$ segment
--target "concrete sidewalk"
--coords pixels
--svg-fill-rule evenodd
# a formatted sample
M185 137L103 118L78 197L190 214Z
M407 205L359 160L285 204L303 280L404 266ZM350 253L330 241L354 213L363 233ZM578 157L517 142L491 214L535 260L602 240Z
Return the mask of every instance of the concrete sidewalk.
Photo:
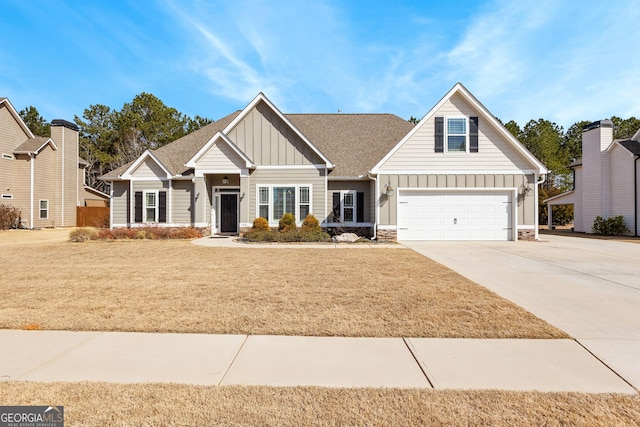
M0 340L3 350L0 354L0 381L98 381L122 383L163 382L203 385L233 385L436 388L441 389L489 389L585 392L592 393L637 393L632 387L573 340L446 339L414 338L358 338L222 335L0 330Z

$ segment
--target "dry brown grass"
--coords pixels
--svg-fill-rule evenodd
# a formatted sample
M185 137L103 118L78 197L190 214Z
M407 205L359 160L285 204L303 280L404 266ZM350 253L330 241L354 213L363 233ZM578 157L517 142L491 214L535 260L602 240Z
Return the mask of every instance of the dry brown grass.
M95 383L48 383L0 382L0 405L60 405L65 407L65 426L202 426L223 425L230 426L335 425L400 426L484 425L497 426L637 426L640 420L640 395L633 395L484 391L443 391L400 389L339 389L308 387L289 388L224 386L220 387L191 386L170 384L142 384L130 385Z
M444 267L409 250L400 249L350 250L298 248L290 249L263 249L253 248L229 249L200 247L185 241L129 241L77 243L40 241L32 244L0 244L0 262L3 267L0 288L0 328L28 328L32 325L51 330L83 330L337 336L378 336L505 338L509 337L544 338L567 337L564 333L517 306Z

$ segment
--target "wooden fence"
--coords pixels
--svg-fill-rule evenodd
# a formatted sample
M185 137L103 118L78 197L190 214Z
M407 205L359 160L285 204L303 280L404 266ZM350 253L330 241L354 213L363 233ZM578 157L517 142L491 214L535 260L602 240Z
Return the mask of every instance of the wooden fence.
M109 227L110 211L110 207L77 207L77 227L95 227L104 228Z

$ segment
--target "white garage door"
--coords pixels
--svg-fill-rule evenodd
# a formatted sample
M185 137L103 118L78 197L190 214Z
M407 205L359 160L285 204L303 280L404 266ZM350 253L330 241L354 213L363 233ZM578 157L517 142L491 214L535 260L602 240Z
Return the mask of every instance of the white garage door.
M480 191L474 192L406 191L399 192L398 203L398 240L512 240L512 201L510 192L494 192Z

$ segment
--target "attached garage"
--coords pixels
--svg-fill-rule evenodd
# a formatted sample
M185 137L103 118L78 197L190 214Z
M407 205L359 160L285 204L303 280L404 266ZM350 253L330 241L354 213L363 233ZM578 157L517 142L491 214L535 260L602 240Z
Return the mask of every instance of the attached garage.
M515 193L513 190L467 190L457 191L449 189L445 190L399 190L397 210L397 237L399 241L422 240L514 240L516 235L514 231L513 220L516 214L513 201Z

